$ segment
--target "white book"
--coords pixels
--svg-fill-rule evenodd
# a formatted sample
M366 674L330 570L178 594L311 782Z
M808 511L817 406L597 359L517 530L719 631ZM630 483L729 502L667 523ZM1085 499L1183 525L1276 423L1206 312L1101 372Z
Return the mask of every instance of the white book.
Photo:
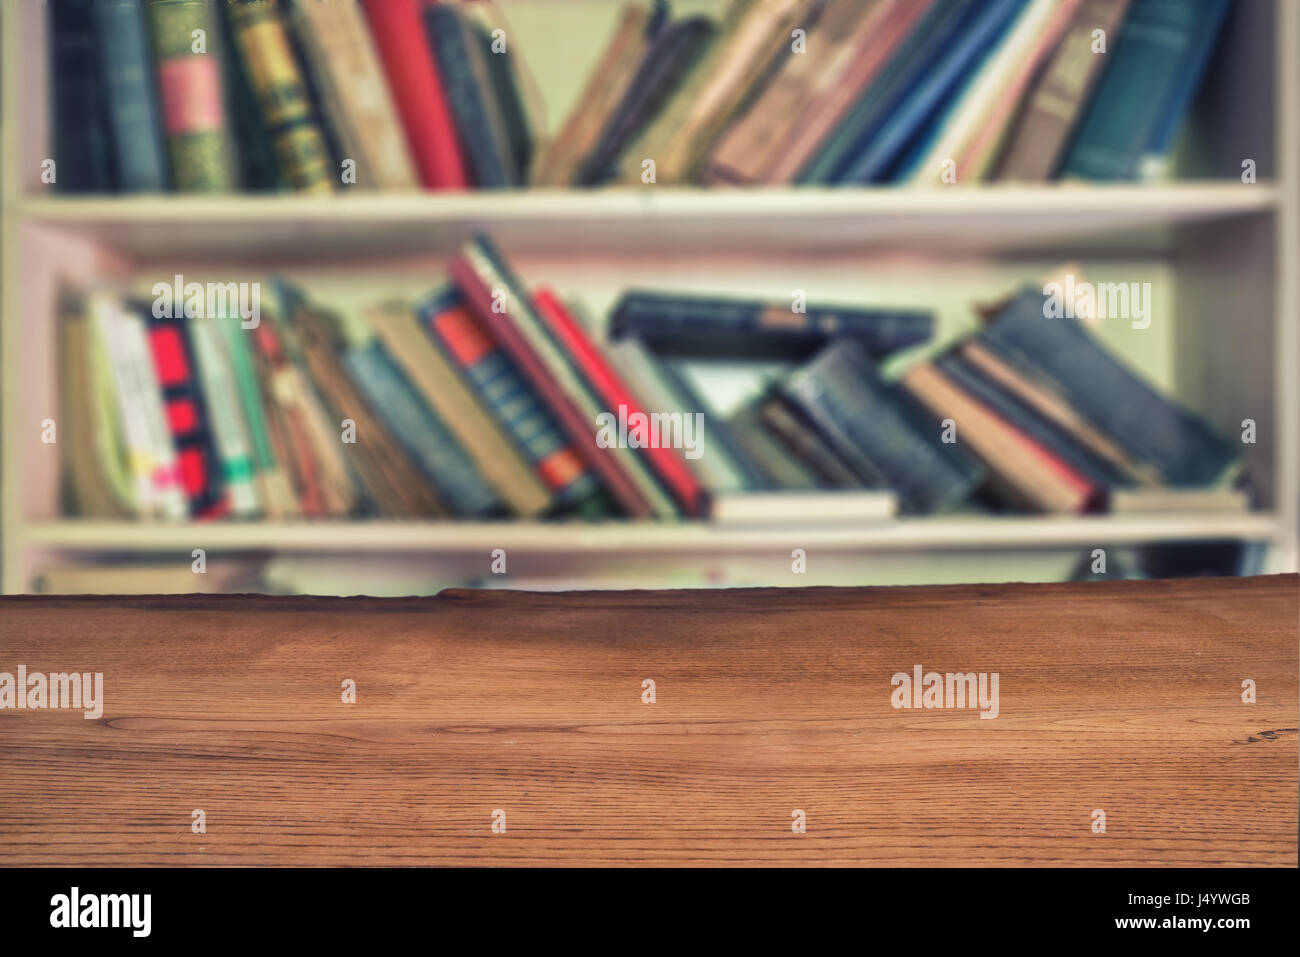
M225 488L231 513L238 517L252 517L260 512L260 504L256 492L253 450L232 370L227 343L218 324L222 322L238 323L238 318L197 318L189 320L189 329L194 342L199 380L205 399L221 464Z

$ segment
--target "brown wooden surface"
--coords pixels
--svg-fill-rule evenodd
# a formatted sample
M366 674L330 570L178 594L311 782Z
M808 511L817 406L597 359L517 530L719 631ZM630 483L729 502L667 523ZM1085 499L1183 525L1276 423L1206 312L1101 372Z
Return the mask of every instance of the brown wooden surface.
M0 598L0 671L103 671L106 706L100 721L71 712L0 710L0 865L626 863L961 865L1297 865L1297 639L1300 581L1293 575L1254 579L1062 585L529 594L457 590L422 600L226 598ZM934 671L999 671L1001 715L986 721L970 710L910 711L890 708L890 676L919 663ZM1241 679L1256 680L1258 703L1241 703ZM657 703L641 703L643 678L657 681ZM206 811L207 834L190 832L194 808ZM344 678L357 681L357 703L340 701ZM807 834L790 830L795 808L807 812ZM505 809L507 833L492 834L491 814ZM1106 812L1107 833L1092 833L1093 809Z

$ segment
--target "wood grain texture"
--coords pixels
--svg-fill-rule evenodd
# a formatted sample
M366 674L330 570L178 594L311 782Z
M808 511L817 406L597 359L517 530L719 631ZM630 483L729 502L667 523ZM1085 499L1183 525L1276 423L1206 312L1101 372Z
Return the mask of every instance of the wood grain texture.
M1297 656L1300 582L1298 577L1051 585L575 593L448 591L433 599L227 598L0 598L0 671L102 671L106 706L98 721L76 712L0 710L0 865L472 864L1297 865ZM893 710L890 676L920 663L928 670L999 672L1000 716L982 721L975 710ZM1241 702L1242 679L1255 679L1258 703ZM807 834L791 833L792 810L807 812ZM342 679L357 681L356 704L341 702ZM207 833L191 833L192 809L205 810ZM642 679L655 679L657 702L642 704ZM506 811L506 834L491 833L493 810ZM1093 809L1106 811L1106 834L1092 833Z

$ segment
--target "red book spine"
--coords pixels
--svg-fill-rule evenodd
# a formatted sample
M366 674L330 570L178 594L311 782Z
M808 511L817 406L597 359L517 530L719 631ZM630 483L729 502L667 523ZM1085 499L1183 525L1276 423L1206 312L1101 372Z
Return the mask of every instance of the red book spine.
M539 314L547 324L553 336L578 363L583 374L609 410L616 412L621 405L629 418L634 414L648 415L622 379L610 365L582 326L550 289L543 287L534 291L533 298ZM651 467L688 515L705 516L709 510L707 493L687 466L677 450L667 447L648 447L642 449Z
M649 518L652 511L630 478L624 474L609 450L600 448L595 437L595 422L588 424L581 413L547 369L544 363L513 326L513 320L508 314L495 312L492 290L470 261L462 254L450 260L449 270L452 279L461 290L472 310L506 353L512 358L522 374L549 406L568 434L575 447L622 508L633 518Z
M421 14L422 0L364 0L364 7L375 43L386 73L390 89L424 185L431 189L464 189L469 184L451 112L429 43Z

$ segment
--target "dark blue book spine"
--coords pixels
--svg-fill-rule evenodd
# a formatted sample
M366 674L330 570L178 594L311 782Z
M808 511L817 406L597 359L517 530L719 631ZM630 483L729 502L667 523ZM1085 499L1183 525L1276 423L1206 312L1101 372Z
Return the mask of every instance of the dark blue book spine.
M1203 486L1216 483L1237 459L1230 446L1213 434L1205 423L1160 395L1100 347L1075 319L1043 317L1044 296L1036 289L1025 290L976 339L1031 378L1043 379L1093 426L1105 434L1135 461L1147 463L1160 472L1166 482L1175 486Z
M118 185L124 191L164 191L167 187L167 170L153 63L146 36L141 0L103 0L94 6L108 120L116 161Z
M929 340L933 329L933 313L917 310L849 309L809 305L803 313L793 312L788 304L757 301L633 291L626 293L616 305L610 321L611 338L638 337L656 353L691 357L804 359L808 358L834 338L849 338L858 341L872 355L877 357Z
M392 435L437 489L445 502L460 516L483 517L498 511L502 504L493 488L481 475L446 427L428 407L380 343L373 340L365 345L349 349L342 357L358 387L369 401L374 411L387 425Z
M114 188L115 176L111 145L106 122L107 105L99 71L101 42L95 30L94 0L61 0L48 4L50 56L51 121L55 188L62 192L108 192Z
M453 7L436 4L424 8L424 18L429 41L456 124L465 158L473 172L475 184L485 188L502 188L511 184L513 178L494 131L488 105L473 66L469 43L474 42L464 25L461 14Z
M902 512L923 513L953 508L965 501L985 477L984 469L954 448L941 443L939 429L926 420L915 407L877 377L867 354L855 342L841 340L826 348L810 363L795 371L782 385L782 395L816 427L828 444L871 485L884 483L898 494Z
M1104 180L1128 179L1136 175L1140 158L1167 129L1170 137L1178 119L1170 115L1173 109L1184 110L1199 77L1195 62L1199 54L1202 64L1209 49L1203 32L1217 33L1224 12L1222 0L1135 0L1102 79L1077 131L1062 168L1062 176Z
M1170 152L1175 137L1201 81L1230 5L1230 0L1210 0L1204 14L1204 19L1197 30L1182 67L1178 72L1175 87L1166 101L1158 123L1144 151L1146 155L1161 157Z
M948 47L929 67L899 104L888 113L863 145L863 149L834 180L843 183L864 183L882 181L929 119L941 109L945 98L956 94L970 71L997 43L999 37L1021 9L1026 0L986 0L974 16L966 22Z

